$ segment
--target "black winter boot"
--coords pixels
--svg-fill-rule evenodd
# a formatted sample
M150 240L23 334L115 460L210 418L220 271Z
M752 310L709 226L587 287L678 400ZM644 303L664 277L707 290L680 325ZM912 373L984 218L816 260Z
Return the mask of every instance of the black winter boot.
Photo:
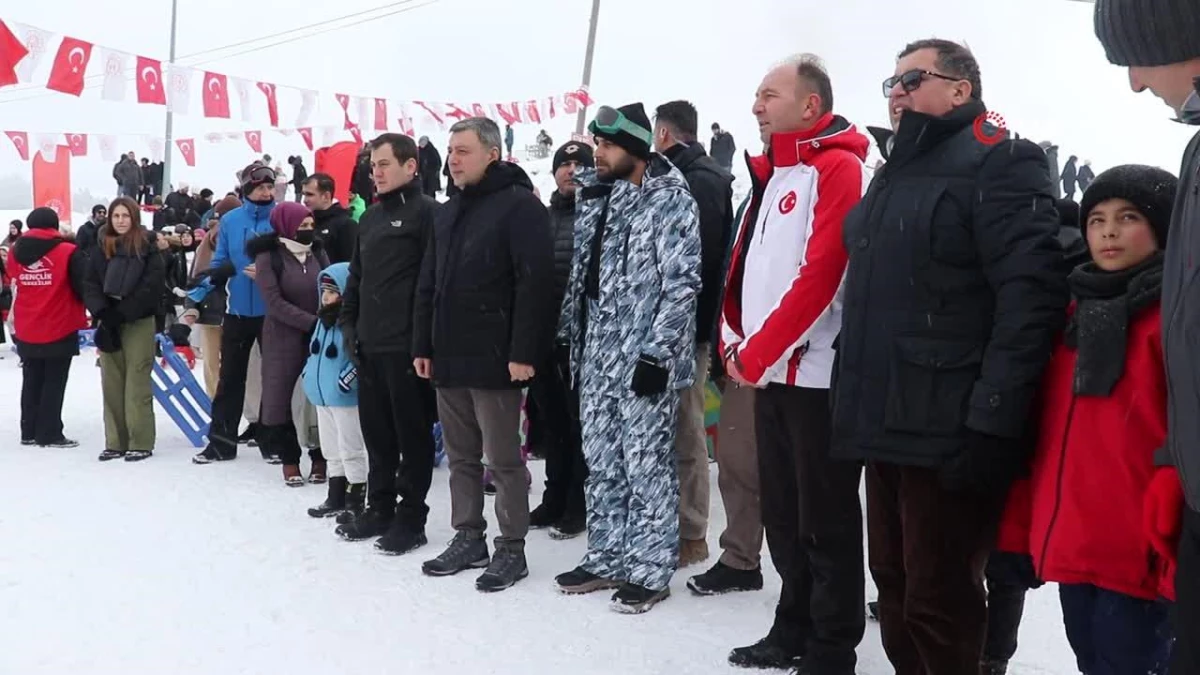
M345 510L347 501L348 480L344 477L333 477L328 479L328 494L326 500L321 504L308 510L308 515L315 518L323 518L334 517Z
M364 510L366 494L366 484L362 483L356 484L350 483L347 488L345 509L342 514L337 517L338 523L343 524L342 520L343 516L349 516L346 522L352 522L352 520L362 514Z
M371 507L348 523L340 525L335 529L335 534L347 541L360 541L380 536L386 532L394 516L393 511Z

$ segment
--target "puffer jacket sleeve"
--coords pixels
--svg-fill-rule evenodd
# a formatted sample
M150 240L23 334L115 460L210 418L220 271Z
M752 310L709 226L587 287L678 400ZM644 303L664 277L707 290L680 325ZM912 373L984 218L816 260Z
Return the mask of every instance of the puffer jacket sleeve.
M548 213L540 202L530 194L512 213L507 224L512 268L515 274L514 298L509 362L531 365L540 363L548 348L547 339L554 316L553 299L553 237Z
M650 221L660 226L659 233L655 240L656 265L662 284L662 290L647 342L642 349L642 353L665 363L681 351L684 345L694 341L695 335L692 328L700 286L701 249L698 206L686 189L667 189L657 195Z

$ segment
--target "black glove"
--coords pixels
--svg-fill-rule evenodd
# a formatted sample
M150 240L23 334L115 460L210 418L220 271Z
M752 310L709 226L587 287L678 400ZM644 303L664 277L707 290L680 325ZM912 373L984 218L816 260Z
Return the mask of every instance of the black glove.
M644 354L639 357L632 379L631 389L638 397L647 397L666 393L669 376L668 370L660 365L657 360Z
M119 311L114 307L106 307L95 315L98 324L111 327L115 327L124 322L123 317Z
M1045 583L1037 577L1032 556L1028 554L1021 554L998 551L993 551L990 555L987 563L985 575L990 589L995 585L1002 585L1027 589L1035 589L1040 587Z
M1014 481L1021 473L1028 456L1022 441L988 435L967 429L965 448L957 455L948 459L939 472L939 480L942 486L951 492L974 492L982 494L1005 495Z
M221 286L228 282L237 273L232 262L227 261L220 266L203 272L200 275L207 275L214 286Z
M342 325L342 330L344 342L344 346L347 356L357 369L361 369L362 365L359 353L359 346L356 328L352 325Z

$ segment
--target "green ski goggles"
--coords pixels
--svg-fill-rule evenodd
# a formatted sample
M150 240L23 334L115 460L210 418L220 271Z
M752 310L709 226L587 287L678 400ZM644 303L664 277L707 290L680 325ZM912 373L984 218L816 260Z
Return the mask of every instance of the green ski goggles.
M623 113L616 109L608 106L600 106L597 111L595 118L589 125L589 130L594 136L598 133L609 134L615 134L621 131L625 132L649 145L653 145L653 136L652 132L629 120Z

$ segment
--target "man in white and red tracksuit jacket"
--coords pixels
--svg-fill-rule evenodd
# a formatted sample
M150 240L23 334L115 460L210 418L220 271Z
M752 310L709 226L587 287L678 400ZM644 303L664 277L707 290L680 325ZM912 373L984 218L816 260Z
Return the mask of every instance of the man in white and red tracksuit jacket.
M769 154L749 159L754 190L732 250L721 322L721 346L728 374L737 382L758 388L755 404L762 515L771 556L784 582L772 629L764 641L734 651L729 658L735 666L786 668L804 662L803 673L853 674L856 648L865 631L862 520L859 494L861 464L831 460L829 393L835 343L841 322L840 289L848 259L842 243L842 220L864 193L870 177L864 164L870 142L843 118L832 114L830 81L818 62L810 57L781 65L765 77L754 108Z

